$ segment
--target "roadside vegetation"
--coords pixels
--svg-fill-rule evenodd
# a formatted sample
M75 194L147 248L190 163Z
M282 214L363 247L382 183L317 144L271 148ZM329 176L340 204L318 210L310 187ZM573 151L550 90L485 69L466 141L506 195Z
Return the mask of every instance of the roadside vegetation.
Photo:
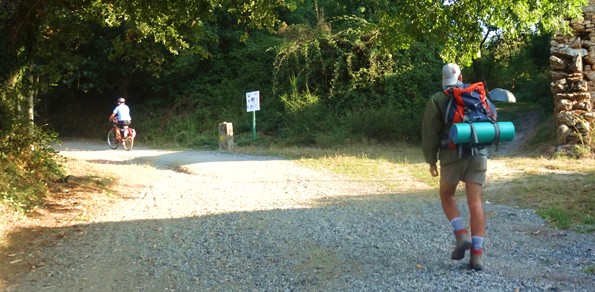
M23 213L43 203L43 198L48 190L48 184L62 176L64 172L60 162L50 144L56 140L56 135L51 135L36 127L32 129L24 123L13 123L14 129L8 129L7 135L0 135L0 200L13 209ZM33 136L28 132L33 130Z

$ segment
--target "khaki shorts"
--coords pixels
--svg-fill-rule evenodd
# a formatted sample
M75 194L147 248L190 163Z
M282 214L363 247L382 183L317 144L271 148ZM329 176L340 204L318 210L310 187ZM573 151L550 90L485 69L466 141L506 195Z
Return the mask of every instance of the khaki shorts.
M461 181L480 184L483 185L486 179L487 163L487 156L483 155L479 155L475 156L472 156L450 163L440 166L440 177L450 184L456 185Z

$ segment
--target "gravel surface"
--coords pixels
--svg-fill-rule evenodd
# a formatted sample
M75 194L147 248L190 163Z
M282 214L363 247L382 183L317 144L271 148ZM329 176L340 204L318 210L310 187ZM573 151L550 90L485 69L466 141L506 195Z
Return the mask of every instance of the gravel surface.
M84 224L56 230L63 237L38 253L41 266L24 275L18 284L8 287L6 291L412 291L595 291L595 274L585 272L595 266L595 235L550 229L534 211L486 203L487 231L485 246L486 271L477 272L467 269L468 257L460 262L449 259L454 238L437 199L414 194L397 195L369 182L353 181L335 174L305 168L290 161L271 157L257 157L210 151L161 151L137 147L131 151L107 150L107 145L91 142L66 142L58 147L64 156L88 161L125 174L122 189L129 190L129 197ZM467 208L460 197L462 215L467 216Z

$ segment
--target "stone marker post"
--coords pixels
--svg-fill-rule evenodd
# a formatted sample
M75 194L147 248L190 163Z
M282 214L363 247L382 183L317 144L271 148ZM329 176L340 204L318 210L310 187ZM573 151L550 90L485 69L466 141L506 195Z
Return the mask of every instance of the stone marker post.
M232 123L224 122L223 122L219 124L219 150L229 150L233 148L234 147L233 136L233 127Z

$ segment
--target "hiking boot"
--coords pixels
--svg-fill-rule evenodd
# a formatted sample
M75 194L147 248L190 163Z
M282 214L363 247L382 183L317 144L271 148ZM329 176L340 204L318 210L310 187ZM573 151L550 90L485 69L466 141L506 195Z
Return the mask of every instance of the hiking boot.
M471 241L467 230L463 229L456 232L455 231L456 240L456 244L452 252L451 257L452 260L460 260L464 258L465 256L465 252L470 249L471 245Z
M477 250L473 249L471 251L471 257L469 263L470 268L476 270L474 271L479 271L483 270L483 250L481 249Z

